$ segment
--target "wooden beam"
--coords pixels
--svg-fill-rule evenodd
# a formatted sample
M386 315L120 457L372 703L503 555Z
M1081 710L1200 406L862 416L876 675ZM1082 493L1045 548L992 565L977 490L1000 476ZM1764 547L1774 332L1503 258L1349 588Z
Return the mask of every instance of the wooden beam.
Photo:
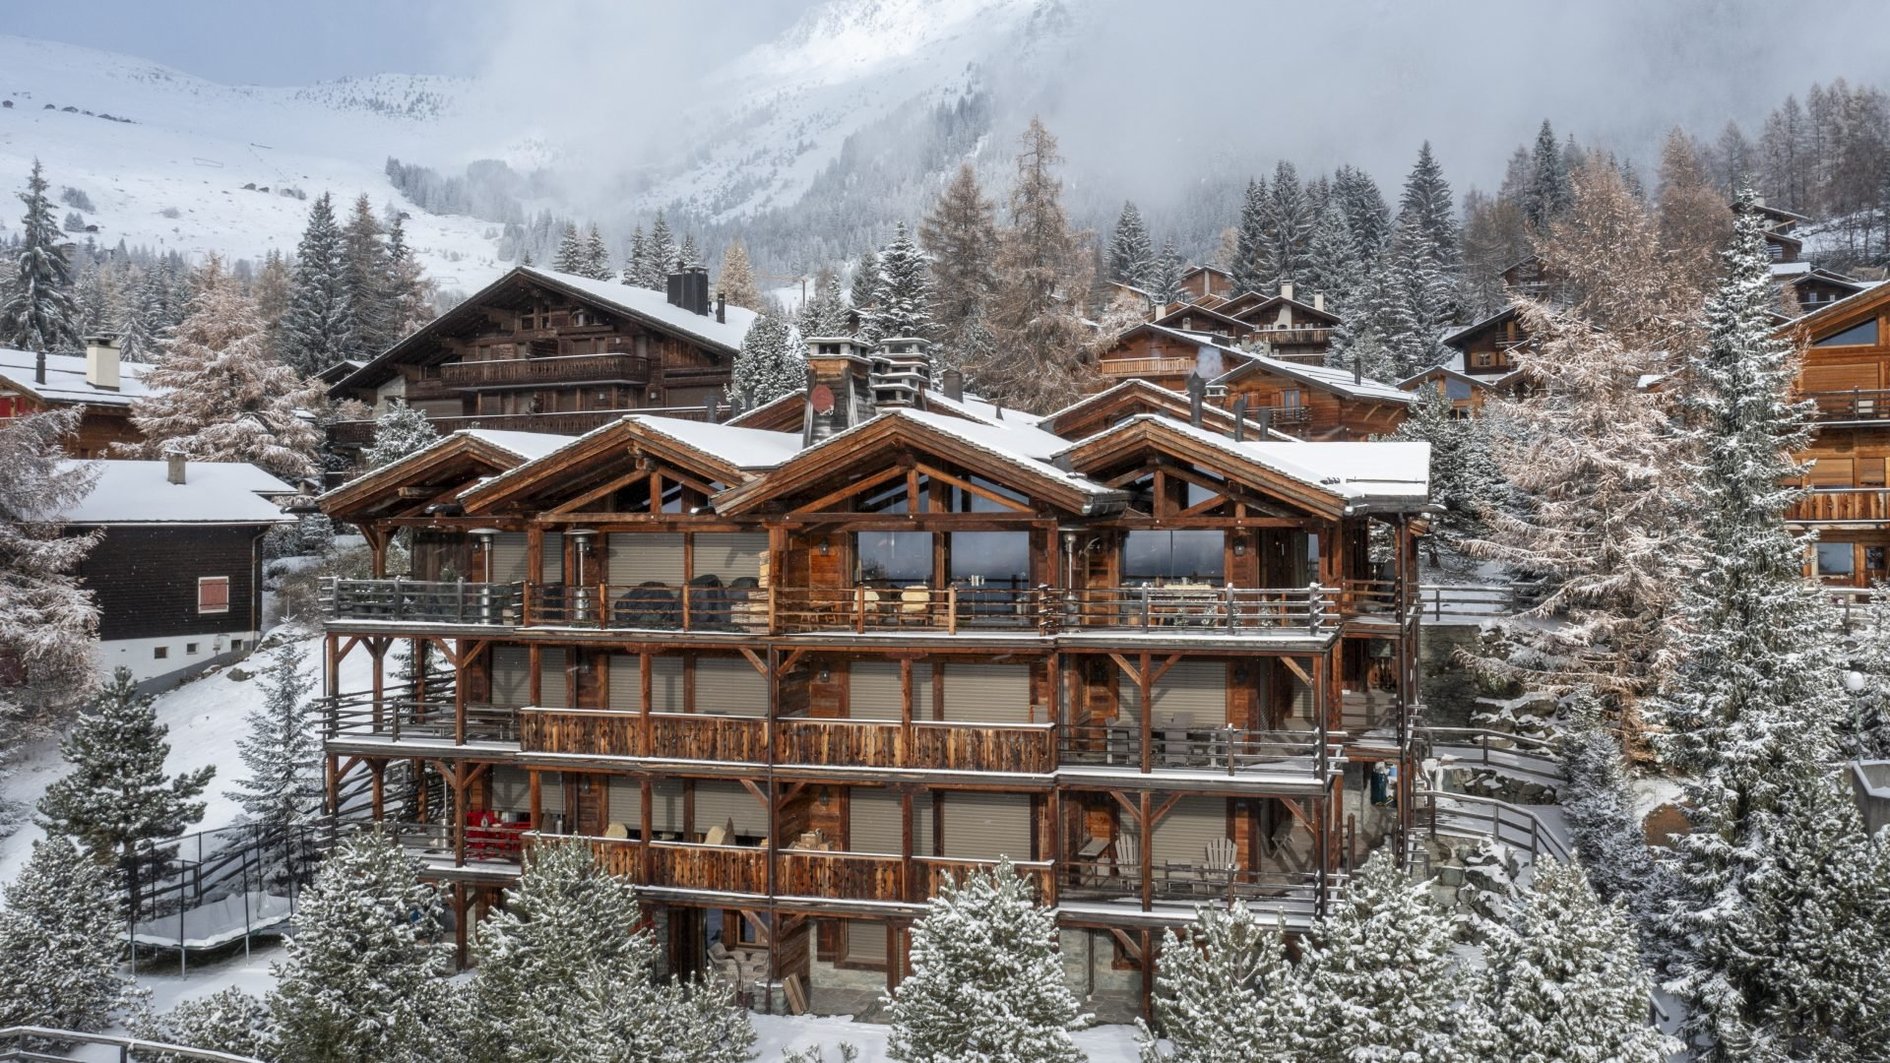
M897 466L892 466L872 475L852 482L791 511L795 513L817 512L828 504L852 497L860 493L905 475L905 470Z

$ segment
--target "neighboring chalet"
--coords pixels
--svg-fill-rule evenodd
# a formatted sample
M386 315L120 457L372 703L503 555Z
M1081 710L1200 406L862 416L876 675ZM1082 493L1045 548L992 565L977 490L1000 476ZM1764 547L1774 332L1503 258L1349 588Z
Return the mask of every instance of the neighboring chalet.
M59 517L71 533L102 531L102 538L77 571L99 609L98 672L107 677L116 667L127 667L144 690L162 689L204 668L249 652L262 632L261 540L272 526L294 522L278 503L295 490L258 467L243 463L195 462L176 455L166 461L108 460L86 463L98 473L89 495Z
M1447 365L1438 365L1425 370L1399 381L1397 387L1415 394L1425 387L1442 388L1453 407L1454 416L1469 417L1478 413L1491 393L1513 385L1518 380L1514 373L1500 377L1472 376Z
M1180 297L1186 301L1210 307L1233 296L1236 290L1233 275L1229 272L1215 266L1193 266L1184 272L1177 287Z
M1352 371L1321 365L1310 365L1249 354L1231 370L1207 381L1208 396L1232 409L1244 407L1250 417L1263 418L1269 426L1303 440L1362 440L1391 432L1405 419L1416 396L1393 385L1365 378Z
M1233 346L1237 338L1226 332L1218 334L1207 329L1210 322L1200 320L1212 313L1186 307L1164 316L1168 321L1198 325L1192 330L1148 321L1125 330L1108 350L1101 352L1093 364L1104 387L1126 379L1139 379L1168 390L1184 390L1189 376L1198 375L1211 380L1232 369L1249 356Z
M1112 1019L1146 1011L1161 934L1194 919L1197 906L1242 900L1299 931L1330 906L1344 875L1380 845L1402 853L1410 828L1417 634L1415 545L1429 497L1425 444L1250 440L1166 414L1174 394L1133 382L1038 419L885 378L886 360L819 339L810 343L811 398L765 406L728 425L632 413L503 471L462 434L324 495L330 516L362 527L383 565L389 537L405 528L422 579L337 581L327 619L326 766L330 798L365 782L365 813L393 828L451 898L459 947L518 875L522 852L545 837L575 836L638 889L671 970L716 972L756 1006L776 983L817 1011L854 1010L907 972L910 926L945 879L1010 858L1056 917L1071 982ZM367 654L381 666L362 690L338 686L345 656ZM432 679L400 683L394 658L431 661Z
M1491 315L1443 336L1443 343L1459 354L1451 368L1471 378L1487 381L1494 381L1510 375L1517 367L1512 352L1530 342L1530 338L1523 325L1520 305L1512 303Z
M1095 365L1103 380L1141 379L1168 389L1180 389L1195 368L1196 352L1203 343L1218 348L1237 348L1288 361L1323 364L1330 349L1333 330L1341 320L1325 309L1323 295L1315 295L1311 304L1296 300L1293 285L1287 283L1275 296L1251 292L1212 301L1212 305L1181 301L1155 309L1149 321L1121 332L1111 347L1098 355Z
M138 442L142 438L130 420L132 400L148 394L142 380L147 364L122 362L114 340L105 338L90 340L84 356L43 354L0 347L0 420L55 409L82 406L84 411L78 433L66 442L72 457L93 458L109 455L113 444Z
M1215 313L1232 318L1241 324L1240 338L1249 346L1266 345L1262 353L1281 360L1323 364L1330 350L1333 330L1341 324L1340 317L1326 310L1324 294L1314 293L1310 304L1295 298L1295 285L1287 283L1273 296L1248 291L1215 307Z
M332 399L359 399L379 411L398 398L427 413L444 433L467 427L574 435L640 410L665 410L676 416L704 417L709 403L722 401L734 358L756 313L710 297L707 274L698 268L669 276L668 293L521 266L330 385ZM331 430L332 443L343 452L356 451L373 440L373 420L338 422Z

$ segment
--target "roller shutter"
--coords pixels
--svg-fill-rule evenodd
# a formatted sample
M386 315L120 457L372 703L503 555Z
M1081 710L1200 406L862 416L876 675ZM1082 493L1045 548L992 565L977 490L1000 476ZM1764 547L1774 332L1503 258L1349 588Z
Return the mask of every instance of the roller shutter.
M675 656L655 656L650 659L651 673L651 712L685 712L684 658Z
M697 578L709 573L718 576L724 584L743 577L759 579L763 558L768 547L768 535L764 532L739 533L698 533L693 536L693 573Z
M540 570L540 580L547 584L560 583L564 582L563 569L563 534L556 532L546 532L543 536Z
M529 704L529 653L525 647L502 645L493 647L491 654L491 697L496 707L517 708Z
M1022 664L976 664L952 662L944 666L944 720L1003 724L1028 722L1030 718L1031 688L1030 667Z
M641 831L641 785L639 781L624 777L611 777L608 781L608 818L610 822L622 824L628 832L635 833Z
M1226 720L1226 664L1216 661L1182 661L1169 668L1153 686L1152 728L1157 731L1173 727L1212 728L1222 726ZM1140 689L1124 674L1119 685L1123 721L1141 721Z
M1199 867L1205 864L1207 847L1211 842L1228 837L1225 799L1210 797L1184 797L1156 827L1151 854L1156 864L1170 863Z
M934 810L938 795L932 792L915 793L913 804L913 854L920 856L930 856L937 855L935 848Z
M492 558L492 582L504 584L523 582L528 579L528 546L526 533L521 532L502 532L493 538L491 550Z
M541 650L540 661L540 704L545 707L556 708L570 708L568 692L569 679L566 662L567 652L563 647L546 647Z
M881 923L852 920L846 923L847 957L849 962L884 965L887 961L887 927Z
M529 776L524 770L510 766L501 765L493 767L491 778L491 809L508 812L529 812Z
M754 717L766 716L769 690L765 677L744 657L698 657L695 661L695 712Z
M676 587L683 582L684 539L680 533L618 533L609 536L608 581L612 586L629 587L646 582L655 582Z
M652 792L652 830L659 833L680 833L683 829L684 790L682 781L673 780L660 780L654 784Z
M890 791L870 788L853 788L848 795L848 830L847 849L852 852L899 855L902 849L904 832L901 817L901 801L898 795Z
M561 814L565 811L563 772L540 772L540 789L541 811L544 815Z
M737 834L747 836L764 836L767 832L765 811L761 804L741 783L730 780L700 780L695 783L694 812L694 829L697 834L705 834L712 828L733 819Z
M1030 860L1032 855L1032 825L1030 799L1027 795L951 792L936 795L941 807L940 843L944 857L968 859L995 859L1006 857L1016 861Z
M609 656L608 670L608 708L620 712L639 712L641 707L640 682L640 657L627 654L613 654Z
M901 695L900 664L896 661L856 660L849 665L849 716L854 719L897 721L901 718Z

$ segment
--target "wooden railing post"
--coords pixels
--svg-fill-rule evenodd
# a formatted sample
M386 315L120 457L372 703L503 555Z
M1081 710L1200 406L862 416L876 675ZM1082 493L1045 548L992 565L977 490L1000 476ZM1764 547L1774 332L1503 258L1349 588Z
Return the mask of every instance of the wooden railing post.
M865 628L866 596L866 589L863 584L855 587L854 629L856 634L864 633Z
M953 635L957 634L957 589L956 585L947 586L946 595L947 633Z

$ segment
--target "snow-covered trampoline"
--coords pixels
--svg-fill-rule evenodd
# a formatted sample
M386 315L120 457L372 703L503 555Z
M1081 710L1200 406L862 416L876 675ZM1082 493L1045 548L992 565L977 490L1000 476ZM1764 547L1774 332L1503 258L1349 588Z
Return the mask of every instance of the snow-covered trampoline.
M231 895L174 913L139 920L132 926L131 939L142 946L190 951L213 949L267 931L279 932L293 916L294 899L290 896L258 891Z

